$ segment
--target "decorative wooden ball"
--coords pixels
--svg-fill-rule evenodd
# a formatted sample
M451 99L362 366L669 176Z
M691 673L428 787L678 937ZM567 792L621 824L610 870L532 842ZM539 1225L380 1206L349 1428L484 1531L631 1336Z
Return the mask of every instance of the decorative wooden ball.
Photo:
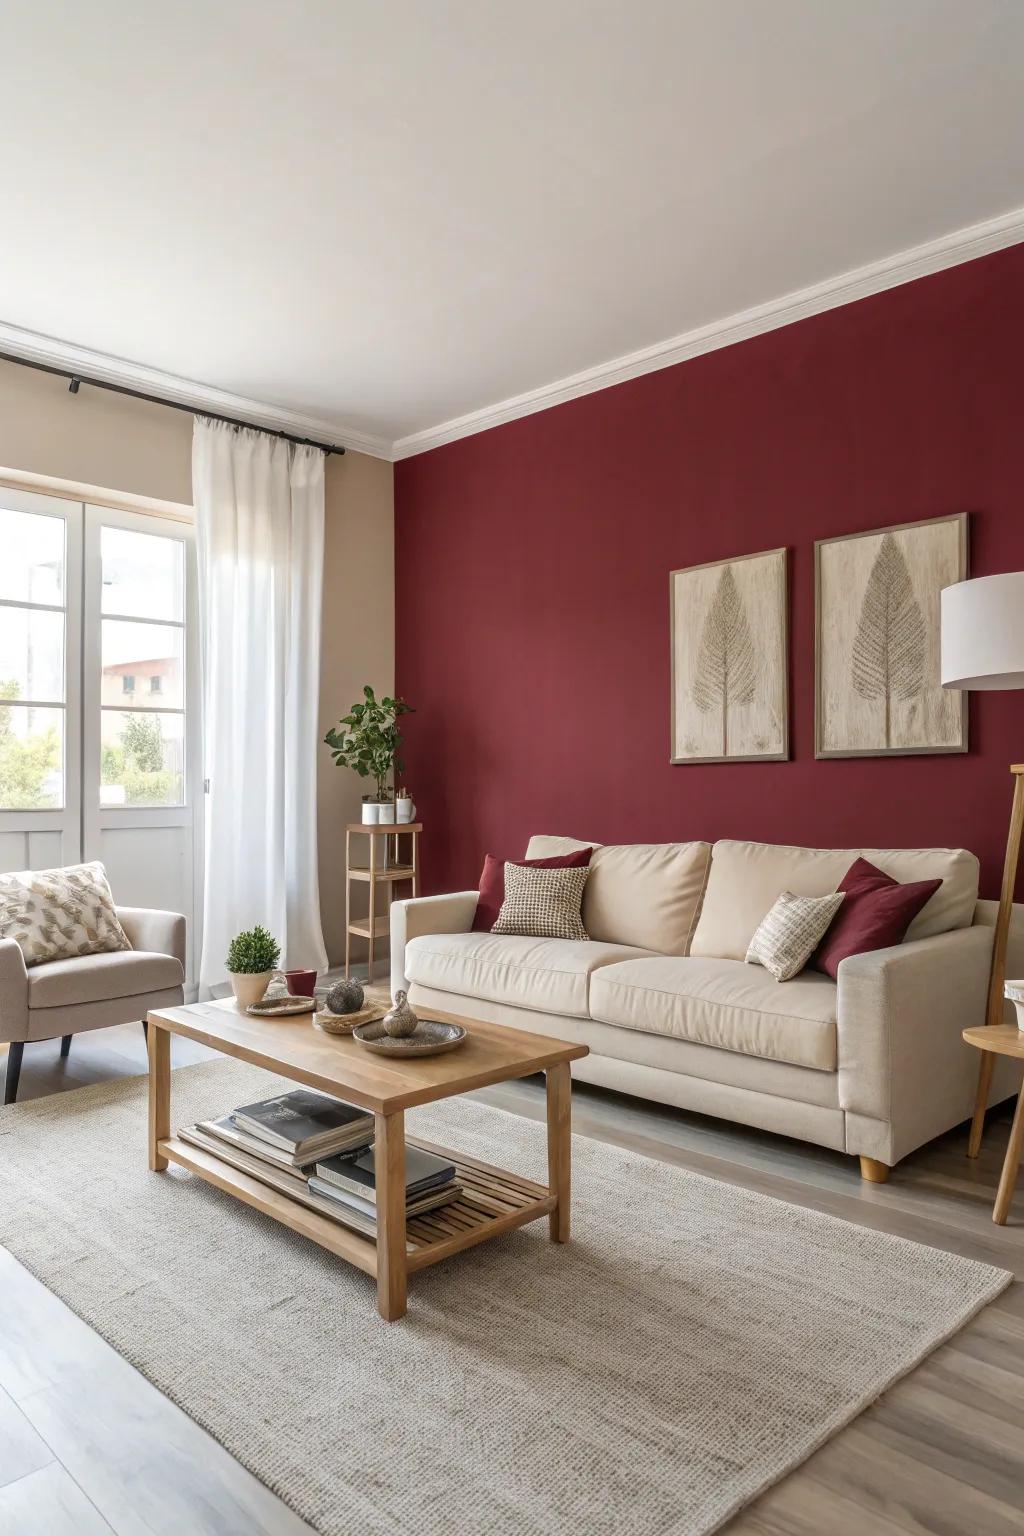
M334 1014L345 1015L360 1011L364 1004L364 989L356 980L342 980L333 984L327 993L325 1001L328 1009Z

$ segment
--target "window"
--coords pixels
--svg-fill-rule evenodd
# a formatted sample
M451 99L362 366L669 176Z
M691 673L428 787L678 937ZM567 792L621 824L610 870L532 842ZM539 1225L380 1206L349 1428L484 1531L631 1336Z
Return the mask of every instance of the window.
M101 530L100 555L102 573L101 626L101 804L107 807L178 806L185 802L185 591L184 548L180 539L104 525ZM113 681L120 677L120 691Z
M61 809L65 800L65 689L66 557L65 522L59 517L0 507L0 647L0 810Z

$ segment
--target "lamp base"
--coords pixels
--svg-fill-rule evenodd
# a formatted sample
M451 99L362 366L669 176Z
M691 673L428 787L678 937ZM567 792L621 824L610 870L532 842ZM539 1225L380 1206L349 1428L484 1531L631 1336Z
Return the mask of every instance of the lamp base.
M1015 779L999 904L994 936L985 1022L988 1026L1000 1025L1003 1019L1006 952L1024 825L1024 763L1010 765L1010 771ZM980 1150L995 1058L992 1052L983 1052L979 1068L978 1085L967 1154L969 1158L976 1158Z

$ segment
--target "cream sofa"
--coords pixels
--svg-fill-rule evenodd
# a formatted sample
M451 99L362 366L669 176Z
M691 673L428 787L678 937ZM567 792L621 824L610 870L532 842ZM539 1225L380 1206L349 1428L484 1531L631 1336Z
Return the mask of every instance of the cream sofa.
M971 1115L977 1075L978 1055L961 1041L962 1028L983 1023L992 943L991 914L978 905L978 860L964 849L821 850L734 841L604 846L562 837L532 837L525 856L544 857L588 846L595 847L582 907L587 943L473 933L476 890L396 902L391 908L392 988L407 987L413 1004L586 1043L591 1054L573 1065L574 1076L609 1088L795 1137L860 1156L863 1176L880 1181L901 1157ZM784 984L744 959L753 931L782 890L819 896L832 891L859 853L900 881L941 878L942 885L915 919L902 945L848 958L839 966L838 983L813 969ZM994 1079L991 1103L1015 1090L1013 1063L1003 1062Z

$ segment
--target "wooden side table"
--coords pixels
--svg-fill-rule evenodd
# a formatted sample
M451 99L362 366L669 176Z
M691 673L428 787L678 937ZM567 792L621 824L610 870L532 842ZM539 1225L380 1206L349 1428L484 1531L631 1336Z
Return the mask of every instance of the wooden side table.
M1018 1099L993 1211L993 1221L1001 1225L1007 1222L1024 1145L1024 1083ZM985 1052L1019 1058L1024 1062L1024 1033L1014 1024L1002 1024L971 1027L962 1031L965 1042ZM985 1103L981 1099L975 1111L971 1134L971 1146L979 1146L984 1125Z
M346 826L346 896L345 977L350 975L351 938L353 934L368 939L368 981L372 983L376 939L390 936L390 905L394 897L396 884L410 881L412 897L419 896L419 836L422 831L422 823L354 824ZM366 919L353 920L351 916L351 889L353 881L369 883L369 910ZM355 834L368 837L368 863L355 865L352 861L352 839ZM408 857L403 859L401 841L404 837L409 839ZM378 885L385 886L386 900L378 902Z

